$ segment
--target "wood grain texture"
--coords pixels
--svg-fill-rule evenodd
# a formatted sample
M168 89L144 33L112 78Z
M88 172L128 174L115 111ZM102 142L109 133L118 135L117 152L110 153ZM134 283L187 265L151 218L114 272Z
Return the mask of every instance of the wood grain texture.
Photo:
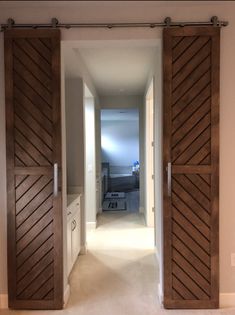
M53 191L53 164L57 162L61 173L61 129L60 106L60 30L7 30L5 34L5 57L6 98L7 152L8 216L8 272L9 306L14 309L61 309L63 305L63 285L62 210L61 190L55 198ZM61 174L59 174L59 185L61 188Z
M186 27L182 28L164 28L164 47L163 51L164 77L164 216L164 304L165 308L217 308L219 303L219 201L219 71L220 29L211 27ZM170 161L172 168L169 196L168 178L166 169Z

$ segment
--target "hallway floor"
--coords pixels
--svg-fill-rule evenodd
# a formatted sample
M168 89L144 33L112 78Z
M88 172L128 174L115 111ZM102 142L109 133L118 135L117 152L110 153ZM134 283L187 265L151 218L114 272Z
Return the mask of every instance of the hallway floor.
M153 230L144 226L143 216L137 213L124 212L104 213L98 217L98 228L90 232L88 236L88 255L80 256L71 275L71 297L68 305L68 309L72 309L76 308L77 313L83 315L97 315L102 314L113 315L151 314L160 307L157 298L157 264L153 248L154 238Z
M134 212L124 212L104 213L98 216L98 229L88 232L88 251L86 255L80 255L75 265L70 278L71 292L69 302L65 309L60 311L19 311L1 310L1 315L11 315L9 314L21 315L25 314L30 315L99 315L184 315L235 315L235 310L228 309L220 310L165 310L160 306L157 295L158 272L157 267L157 262L153 246L153 229L144 226L144 220L142 215Z

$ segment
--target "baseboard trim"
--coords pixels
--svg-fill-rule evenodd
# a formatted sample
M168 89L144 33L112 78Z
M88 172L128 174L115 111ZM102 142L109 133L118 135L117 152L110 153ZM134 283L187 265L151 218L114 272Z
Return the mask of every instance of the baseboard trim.
M6 294L0 294L0 309L8 309L8 295Z
M64 292L64 309L68 303L70 295L70 286L68 283Z
M235 292L231 292L233 293L220 293L220 308L234 308L235 306Z
M86 255L87 253L87 245L82 245L80 251L80 253L78 254L82 255Z
M140 206L139 209L139 213L143 213L144 215L144 207Z
M97 225L96 221L94 222L86 222L86 228L89 229L96 229Z
M160 264L160 259L158 250L156 246L154 247L155 249L155 254L158 264Z
M157 292L158 290L158 296L159 302L161 307L163 307L163 294L162 289L160 283L158 283L158 287Z

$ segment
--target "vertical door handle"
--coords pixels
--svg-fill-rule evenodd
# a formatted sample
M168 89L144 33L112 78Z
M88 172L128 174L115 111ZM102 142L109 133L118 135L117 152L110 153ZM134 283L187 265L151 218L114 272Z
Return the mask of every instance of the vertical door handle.
M168 162L167 169L167 186L168 196L171 197L171 187L172 171L172 167L171 162Z
M55 198L58 194L58 163L54 163L53 172L54 181L53 184L53 191Z

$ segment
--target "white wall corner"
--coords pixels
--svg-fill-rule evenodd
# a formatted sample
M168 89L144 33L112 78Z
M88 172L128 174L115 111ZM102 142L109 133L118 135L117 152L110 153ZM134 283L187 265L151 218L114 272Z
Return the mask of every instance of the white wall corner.
M145 207L140 206L139 209L139 213L143 213L144 214L145 213L144 208Z
M97 225L97 224L96 220L95 222L86 222L87 231L88 230L96 229Z
M70 286L68 283L64 292L64 309L68 303L70 295Z
M8 309L8 295L6 294L0 294L0 309Z
M235 308L235 292L231 292L233 293L220 293L220 308Z
M158 296L159 302L161 307L163 307L163 295L162 288L160 283L158 283Z
M156 246L155 247L155 255L157 260L158 266L160 263L160 259L158 250Z
M86 245L81 245L81 248L79 254L82 255L86 255L87 253L87 245L85 244Z

